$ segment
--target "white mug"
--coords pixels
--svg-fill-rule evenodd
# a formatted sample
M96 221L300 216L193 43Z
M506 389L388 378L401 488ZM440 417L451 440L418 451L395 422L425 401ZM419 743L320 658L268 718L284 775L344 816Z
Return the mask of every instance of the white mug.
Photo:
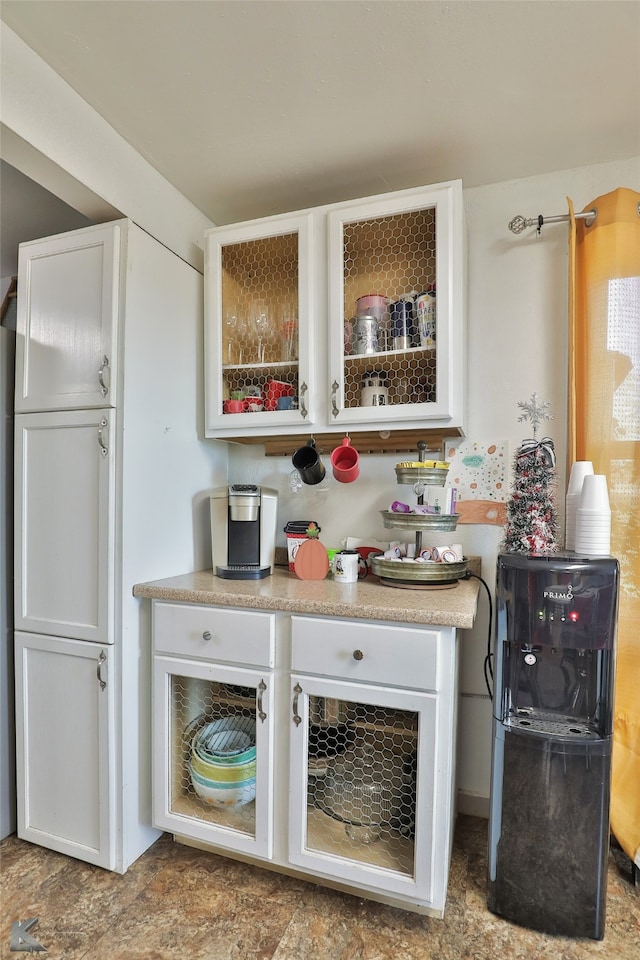
M359 568L361 557L357 550L343 550L336 553L333 558L332 563L333 576L335 581L343 583L355 583L359 578Z
M363 386L361 390L361 406L383 406L388 404L388 388L382 384L377 386Z

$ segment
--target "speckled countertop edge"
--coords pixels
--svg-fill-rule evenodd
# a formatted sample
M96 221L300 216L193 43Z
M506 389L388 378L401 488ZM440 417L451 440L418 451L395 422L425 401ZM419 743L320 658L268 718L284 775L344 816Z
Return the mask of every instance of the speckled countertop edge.
M381 585L377 577L369 577L354 584L341 584L330 579L301 581L286 569L276 568L271 576L259 581L237 581L220 579L210 570L199 571L161 580L137 584L133 587L133 595L138 598L288 612L294 613L454 627L468 629L472 627L476 616L479 582L475 579L465 580L445 589L413 590Z

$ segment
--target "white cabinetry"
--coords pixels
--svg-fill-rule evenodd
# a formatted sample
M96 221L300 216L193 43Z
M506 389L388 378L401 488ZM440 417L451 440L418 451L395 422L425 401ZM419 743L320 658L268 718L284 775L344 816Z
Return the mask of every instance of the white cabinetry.
M461 182L452 182L311 209L289 217L276 217L209 230L206 235L206 399L205 428L208 436L243 437L332 430L374 431L423 425L459 432L464 428L465 361L464 287L464 221ZM390 305L429 288L437 290L436 338L423 345L415 324L401 348L393 334ZM360 354L354 340L354 319L369 294L384 296L390 308L381 319L374 352ZM375 373L386 386L385 406L367 406L361 387ZM283 383L298 409L277 409L276 395ZM287 319L294 324L295 336L293 349L284 336ZM250 397L262 395L262 406Z
M134 583L149 576L168 576L200 561L194 556L192 504L199 493L211 487L214 450L199 442L196 432L196 390L193 379L202 306L202 277L127 219L20 245L16 382L15 593L17 719L18 835L122 873L159 834L151 825L150 738L150 623L131 593Z
M461 181L456 181L416 191L402 191L328 208L328 232L329 424L346 424L352 429L379 429L399 424L457 428L464 428L465 366L465 330L464 221ZM418 294L430 288L438 292L434 341L422 347L416 316L407 347L397 348L393 304L414 290ZM389 313L379 325L377 353L359 355L348 325L356 312L358 299L372 293L384 294L390 302ZM383 407L364 405L361 396L362 384L372 372L380 374L388 392Z
M300 424L317 421L317 337L314 328L317 306L313 299L317 281L312 277L318 226L309 212L294 216L278 217L215 229L207 233L205 252L205 420L207 436L216 436L218 430L239 429L300 429ZM285 385L298 402L297 409L278 409L277 394L282 387L268 388L271 382ZM229 404L239 392L245 393L246 403ZM260 395L260 403L252 402L253 391ZM259 412L253 412L250 406L260 406Z
M275 615L204 607L183 607L173 604L160 604L154 608L154 823L163 829L267 859L272 857L273 829L273 751L274 717L273 706L275 634ZM252 799L227 806L223 797L217 804L208 804L196 796L190 772L193 738L209 723L214 723L224 717L247 718L255 722L255 799L250 785Z
M154 601L154 823L179 836L228 853L254 857L256 861L372 898L441 916L444 910L453 831L457 646L455 629L303 616ZM197 797L189 769L194 732L215 718L241 715L255 717L257 755L256 800L224 811Z
M114 690L114 662L113 647L37 634L16 633L16 674L17 754L20 759L17 791L20 837L103 867L111 867L115 859Z
M15 628L104 643L113 643L113 613L109 600L110 572L113 568L114 466L115 410L88 410L18 414L15 418L15 488L18 492L15 525L20 563L15 569Z
M117 348L119 304L119 260L121 252L118 231L110 224L22 245L18 305L20 332L16 345L16 368L18 372L15 401L15 412L115 406L118 361Z

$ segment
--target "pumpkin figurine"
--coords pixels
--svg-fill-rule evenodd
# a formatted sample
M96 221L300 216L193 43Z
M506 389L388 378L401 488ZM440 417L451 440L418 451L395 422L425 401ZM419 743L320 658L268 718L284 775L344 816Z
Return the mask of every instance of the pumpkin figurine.
M321 580L326 578L329 570L329 561L327 551L317 538L320 532L315 523L311 522L306 531L307 539L302 542L297 551L294 563L294 570L299 579L306 580Z

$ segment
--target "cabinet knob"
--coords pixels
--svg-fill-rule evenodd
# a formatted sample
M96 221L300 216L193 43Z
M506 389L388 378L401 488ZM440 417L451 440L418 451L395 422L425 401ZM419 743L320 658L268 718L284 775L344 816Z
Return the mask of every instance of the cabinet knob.
M207 642L211 640L212 639L212 635L210 631L206 630L205 630L202 635L203 640L207 641Z
M363 659L364 655L362 651L358 649L356 649L353 653L353 657L356 661L360 661Z

